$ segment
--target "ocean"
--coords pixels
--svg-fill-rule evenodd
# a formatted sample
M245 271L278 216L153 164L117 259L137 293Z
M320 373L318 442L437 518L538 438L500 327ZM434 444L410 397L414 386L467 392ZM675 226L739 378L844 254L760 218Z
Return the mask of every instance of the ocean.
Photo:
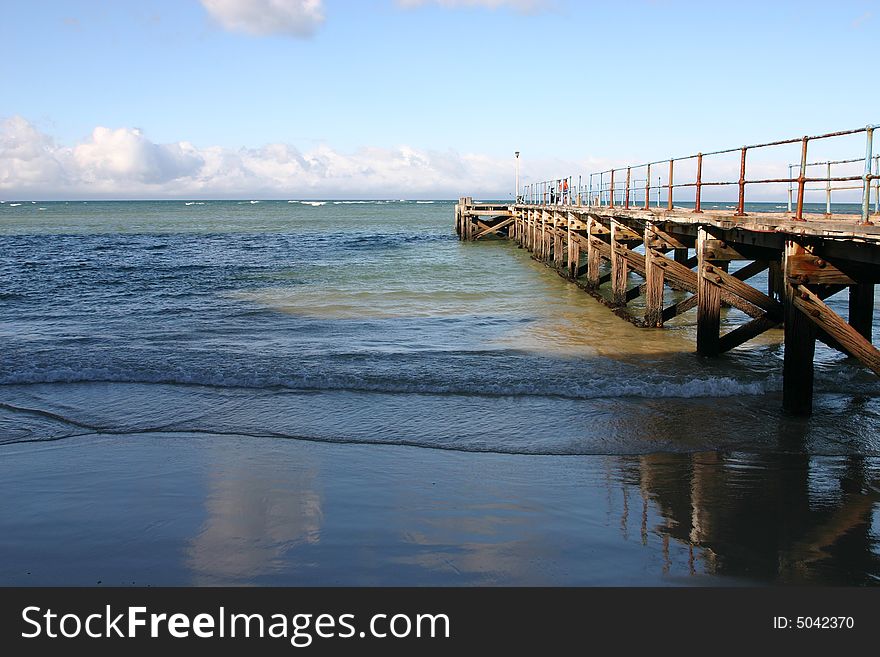
M635 328L507 240L457 241L451 201L5 201L0 206L0 491L7 502L0 514L1 550L0 583L477 583L510 584L876 583L880 578L880 384L874 375L820 344L817 349L815 414L807 420L781 413L782 331L772 331L715 360L696 357L694 312L675 319L663 330ZM745 321L741 312L726 310L722 331ZM845 294L830 300L845 314Z

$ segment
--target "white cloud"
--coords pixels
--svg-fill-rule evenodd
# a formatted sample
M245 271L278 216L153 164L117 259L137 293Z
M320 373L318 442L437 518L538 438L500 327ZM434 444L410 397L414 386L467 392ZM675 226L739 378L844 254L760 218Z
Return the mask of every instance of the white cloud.
M89 141L76 145L72 150L73 163L84 181L116 181L159 184L194 175L204 164L204 160L192 145L186 142L166 145L157 145L146 139L138 129L112 129L96 126Z
M61 145L18 115L0 122L0 196L7 198L241 198L246 197L279 198L311 197L316 198L455 198L462 195L509 198L513 185L513 158L496 158L484 155L419 149L408 146L392 148L365 147L346 154L325 145L304 152L291 145L277 143L255 148L230 149L218 147L198 148L187 142L154 144L139 129L96 127L87 139L71 146ZM571 162L545 161L529 163L537 171L573 171L580 165Z
M415 8L430 5L436 5L447 8L463 8L473 7L493 9L504 8L510 8L523 13L530 13L551 8L555 3L550 0L396 0L399 6L405 8Z
M311 36L324 21L323 0L200 0L205 9L221 26L230 31L241 32L257 36L278 34L303 38Z

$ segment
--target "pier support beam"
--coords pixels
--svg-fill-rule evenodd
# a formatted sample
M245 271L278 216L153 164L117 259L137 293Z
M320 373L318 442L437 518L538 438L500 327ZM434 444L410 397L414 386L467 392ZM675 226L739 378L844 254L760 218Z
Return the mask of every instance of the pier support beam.
M716 356L720 351L720 329L721 289L712 283L708 277L714 274L715 261L708 259L710 242L715 242L704 228L699 228L696 250L698 259L697 284L697 353L703 356Z
M768 286L768 296L778 301L782 301L784 294L784 279L782 273L782 265L780 261L774 260L770 260L769 265L767 278Z
M546 211L542 213L541 234L542 241L540 251L540 257L543 261L547 261L549 259L551 250L551 233L549 229L552 219L551 212Z
M588 241L587 252L587 286L592 289L598 288L600 279L600 269L601 255L599 242L602 242L598 237L594 237L593 232L596 221L594 218L590 217L588 221L587 237Z
M626 249L626 244L621 241L621 231L622 227L617 221L611 220L611 257L612 281L611 300L614 305L622 306L626 304L626 298L628 274L628 268L627 261L622 249Z
M535 217L538 210L530 209L528 214L524 245L527 250L531 252L534 248L535 222Z
M799 287L791 282L788 273L792 270L789 261L792 257L805 253L803 247L792 241L786 241L784 253L783 269L785 273L784 288L784 351L783 374L783 408L786 412L796 415L810 415L812 411L815 345L817 333L816 325L796 306L796 298L800 294Z
M554 212L553 219L553 252L554 264L557 269L561 269L565 261L565 249L564 244L566 241L566 236L567 230L564 230L562 226L563 221L568 225L567 215L560 212Z
M573 213L569 212L567 218L567 244L568 248L567 255L567 265L568 275L572 278L577 278L580 258L580 245L577 239L577 235L574 230L573 226L575 219Z
M874 305L874 285L870 283L859 283L849 287L849 325L870 342L872 339L872 329Z
M654 247L654 235L653 226L647 224L645 230L644 242L645 246L645 276L646 280L645 297L645 325L649 327L663 327L663 311L665 271L662 261L662 253Z

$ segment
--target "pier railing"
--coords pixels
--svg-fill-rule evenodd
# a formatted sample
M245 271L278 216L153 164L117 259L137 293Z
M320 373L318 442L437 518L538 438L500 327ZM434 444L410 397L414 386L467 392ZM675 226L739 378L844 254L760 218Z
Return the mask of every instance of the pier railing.
M796 221L804 221L805 192L820 190L826 191L826 213L831 214L831 195L833 191L862 189L860 224L869 224L873 187L875 213L880 213L880 156L873 156L873 134L878 125L868 125L861 128L763 143L660 160L602 171L584 176L570 176L524 185L520 201L531 204L567 204L606 207L620 206L625 209L650 208L652 193L656 191L655 198L656 206L661 206L661 194L665 191L667 209L672 211L674 190L693 189L693 213L701 213L703 187L737 187L737 202L735 216L745 216L746 187L756 185L787 184L789 188L788 210ZM749 177L749 156L757 151L792 144L800 144L800 163L789 165L789 177ZM865 139L865 157L812 162L808 161L809 144L824 140L833 140L864 133ZM734 180L703 179L704 162L711 157L715 161L724 156L739 155L739 177ZM863 173L840 171L842 166L863 163ZM683 163L692 163L693 177L682 178ZM824 165L826 175L813 175L811 169ZM657 173L666 173L665 184L662 179ZM821 182L824 187L807 187Z

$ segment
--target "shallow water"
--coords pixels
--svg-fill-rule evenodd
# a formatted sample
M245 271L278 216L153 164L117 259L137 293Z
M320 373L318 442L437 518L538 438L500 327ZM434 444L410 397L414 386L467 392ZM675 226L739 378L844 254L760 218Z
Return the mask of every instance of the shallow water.
M412 461L449 469L452 462L482 474L509 458L557 497L501 482L512 502L531 494L574 514L581 494L592 500L604 495L597 473L607 466L622 481L633 466L663 491L694 478L694 460L718 459L708 475L718 488L699 502L714 519L764 513L759 502L774 482L795 471L798 501L823 508L833 489L852 495L849 462L867 463L857 487L866 503L855 525L846 525L831 547L859 532L863 554L858 567L832 551L795 576L764 569L759 581L870 582L877 576L873 457L880 455L878 378L821 346L817 352L816 413L810 420L781 415L781 332L773 331L717 360L694 356L694 317L685 314L663 330L639 329L623 321L514 245L501 240L461 243L454 237L450 202L283 202L93 202L0 204L0 444L0 453L34 471L55 467L38 443L68 449L76 467L97 468L105 495L143 475L131 450L146 449L151 465L167 445L197 462L218 451L247 463L250 452L295 463L305 443L329 443L321 461L375 458L382 476L394 477L388 448ZM1 482L4 495L41 499L46 532L63 536L61 492L85 476L66 467L59 488L13 485L9 469ZM689 550L751 551L748 524L734 536L722 530L720 547L688 529L673 537ZM643 491L660 523L683 526L676 504L695 507L690 483L675 504ZM560 532L587 551L594 540L619 547L619 537L573 524ZM794 511L800 524L781 542L796 543L826 521L825 515ZM620 562L607 556L612 581L635 582L641 558ZM33 520L7 509L3 522L26 543ZM532 580L524 571L488 580L496 582L561 582L540 569ZM117 456L90 461L78 457L94 441ZM193 514L199 512L208 489L189 481ZM819 467L828 489L801 489ZM565 489L552 486L560 468L574 477ZM751 578L747 571L732 565L712 573ZM321 479L329 490L341 485L325 467ZM744 320L731 310L724 315L725 329ZM767 520L790 526L786 511ZM790 491L773 488L785 505ZM662 467L644 466L645 459L660 459ZM581 568L572 552L566 568ZM210 465L192 465L222 478ZM658 540L676 532L658 529ZM845 296L830 302L845 309ZM571 581L590 582L583 572ZM189 581L186 568L175 581Z

